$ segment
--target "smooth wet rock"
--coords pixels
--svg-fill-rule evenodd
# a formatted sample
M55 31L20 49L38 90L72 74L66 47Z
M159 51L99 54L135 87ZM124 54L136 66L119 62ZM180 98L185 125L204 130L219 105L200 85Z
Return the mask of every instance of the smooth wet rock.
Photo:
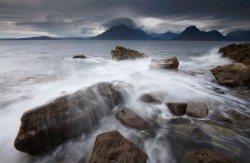
M147 56L143 53L141 53L135 50L125 48L121 46L116 46L116 49L111 51L112 59L116 60L120 60L133 59L146 57Z
M74 58L72 59L82 59L89 58L84 55L76 55L72 57Z
M141 117L137 114L131 110L125 107L126 108L124 108L120 111L116 113L116 118L123 124L130 127L140 130L147 130L149 127L149 125L147 121L146 121Z
M250 87L250 66L247 66L241 63L236 63L232 64L228 64L221 66L215 67L215 68L211 70L213 75L215 76L215 78L219 84L227 86L238 87Z
M187 105L186 111L186 115L191 116L189 117L200 118L204 118L208 116L208 109L206 104L201 102L188 102Z
M193 155L193 161L191 162L196 163L236 163L236 161L232 160L229 159L224 156L221 155L213 152L211 150L205 149L200 149L202 150L197 150Z
M174 102L170 103L167 103L167 105L172 114L179 116L181 116L185 114L186 112L187 103L183 103Z
M122 94L120 89L117 89L115 85L111 83L107 83L103 82L87 88L78 91L72 94L63 96L60 97L47 104L43 105L31 110L24 113L21 118L21 124L20 128L14 143L16 149L20 151L25 152L32 155L38 155L44 152L50 151L52 149L63 142L72 138L80 135L92 129L94 125L96 125L101 118L109 114L113 108L122 102Z
M250 65L250 43L246 43L242 44L232 44L225 47L219 49L219 52L222 53L223 57L227 57L235 61L235 62L242 63L246 65Z
M144 94L140 96L140 100L147 103L153 103L160 104L161 102L161 100L156 97L155 96L155 95L147 93L148 94Z
M171 57L173 58L168 58L156 59L152 59L151 62L150 67L153 68L169 69L178 69L179 63L178 59L176 58L178 57Z
M91 158L88 163L146 163L148 158L146 154L137 146L125 138L117 131L111 131L109 132L103 133L97 136L92 154Z

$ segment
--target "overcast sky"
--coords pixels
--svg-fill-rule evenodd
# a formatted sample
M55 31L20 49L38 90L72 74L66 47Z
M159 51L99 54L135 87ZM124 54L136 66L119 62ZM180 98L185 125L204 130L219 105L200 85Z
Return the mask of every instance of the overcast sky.
M122 24L135 28L140 28L148 32L153 32L160 33L168 31L179 32L191 25L195 25L199 28L206 31L214 29L219 31L225 34L229 31L237 29L250 29L250 0L0 0L0 38L13 37L23 37L47 35L48 36L75 36L82 37L93 36L101 33L112 26Z

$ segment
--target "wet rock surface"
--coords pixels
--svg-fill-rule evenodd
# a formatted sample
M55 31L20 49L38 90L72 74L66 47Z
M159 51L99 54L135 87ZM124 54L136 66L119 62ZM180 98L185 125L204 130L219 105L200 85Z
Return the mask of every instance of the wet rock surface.
M175 115L180 116L184 115L186 112L187 104L185 103L167 103L167 105L171 112L172 113Z
M217 82L222 85L236 87L250 87L250 66L247 66L241 63L235 63L233 64L229 64L221 66L218 66L214 68L211 70L213 75L214 75Z
M123 124L130 127L140 130L147 130L149 127L149 123L146 121L141 117L137 114L128 108L126 107L125 107L120 111L115 114L117 115L115 115L118 120Z
M47 104L43 105L31 110L24 113L21 118L21 125L14 144L16 149L20 151L25 152L32 155L37 155L52 149L61 143L69 139L80 135L85 132L89 131L93 126L97 124L99 119L111 112L111 109L122 102L122 95L119 89L117 89L113 83L107 83L103 82L87 88L78 91L70 95L66 95L58 98Z
M171 57L173 58L168 58L156 59L152 59L151 62L150 67L153 68L169 69L178 69L179 63L178 59L176 58L178 57Z
M231 160L219 154L215 153L210 150L206 149L200 149L202 150L197 150L193 155L193 161L191 162L196 163L237 163L235 162L237 161Z
M166 103L167 106L171 112L173 114L178 116L187 115L191 117L198 118L204 118L208 116L208 109L206 104L201 102L190 102L184 103L173 102L169 103Z
M82 59L89 58L84 55L76 55L72 57L74 58L72 59Z
M188 102L187 105L186 111L186 115L191 116L189 117L200 118L204 118L208 116L208 109L206 104L205 103L197 102Z
M242 44L232 44L225 47L219 49L219 52L222 53L222 56L227 57L235 61L235 62L242 63L246 65L250 65L250 43L246 43Z
M141 53L135 50L125 48L125 47L120 46L116 46L115 50L113 50L111 51L112 59L116 60L120 60L133 59L146 57L147 56L143 53Z
M147 155L137 146L125 138L117 131L112 131L104 133L103 133L97 136L92 154L91 158L88 163L119 163L146 163L147 161Z

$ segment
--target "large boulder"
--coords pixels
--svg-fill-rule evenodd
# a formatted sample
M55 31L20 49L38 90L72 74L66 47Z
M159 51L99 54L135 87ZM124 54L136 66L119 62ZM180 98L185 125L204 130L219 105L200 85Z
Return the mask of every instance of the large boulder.
M78 91L72 94L63 96L58 98L47 104L43 105L31 110L24 113L21 118L21 125L19 131L15 140L14 144L17 150L27 153L31 155L37 155L50 150L66 140L80 135L84 133L89 131L93 126L97 124L99 119L109 114L114 107L122 102L122 94L120 90L121 88L118 89L115 84L103 82L87 88Z
M250 43L246 43L242 44L232 44L225 47L219 49L219 52L225 57L227 57L237 62L242 63L246 65L250 65Z
M120 111L116 113L116 118L123 124L130 127L140 130L147 130L149 127L149 125L147 121L146 121L140 116L131 110L125 107L126 108L124 108Z
M151 62L150 67L153 68L169 69L178 69L179 63L178 59L176 58L178 57L171 57L173 58L168 58L156 59L152 59Z
M232 64L227 64L222 66L218 66L214 68L211 70L213 75L215 76L215 78L219 84L227 86L238 87L250 87L250 66L247 66L241 63L236 63Z
M147 161L147 155L137 146L125 138L117 131L113 131L109 132L103 133L97 136L92 154L91 158L88 163L140 163L146 163Z
M116 49L111 51L112 59L117 60L133 59L146 57L147 56L143 53L141 53L135 50L125 48L121 46L116 46Z
M193 154L193 158L192 162L195 163L236 163L236 161L232 160L229 159L224 156L221 155L213 152L211 150L205 149L201 149L194 152L196 153Z

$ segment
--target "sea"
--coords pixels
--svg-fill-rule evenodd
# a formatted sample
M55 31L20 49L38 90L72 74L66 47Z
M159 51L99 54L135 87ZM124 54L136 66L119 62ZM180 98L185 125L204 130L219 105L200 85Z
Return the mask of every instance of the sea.
M0 163L67 163L88 162L92 152L96 136L101 133L116 130L129 140L141 147L148 157L148 163L167 163L189 162L187 155L197 149L208 148L227 157L244 163L250 162L250 129L235 125L234 122L242 120L242 126L250 120L250 90L246 88L229 88L217 84L210 70L217 66L233 62L226 58L222 58L218 52L219 48L234 43L241 42L205 41L113 41L77 40L31 40L1 40L0 45L0 157ZM78 90L95 84L99 82L115 82L119 81L127 83L133 88L133 92L129 93L126 104L135 112L145 119L154 120L157 125L154 130L149 133L145 131L140 131L124 126L115 118L114 113L101 119L99 124L93 128L90 132L68 141L57 147L51 152L36 156L31 156L15 149L14 142L21 123L20 119L23 113L33 108L47 103L60 96L73 93ZM177 117L171 114L165 103L170 102L180 102L183 101L196 101L205 102L209 109L209 116L197 122L194 118L183 116L192 123L199 123L201 132L209 139L199 139L192 133L187 134L185 126L179 131L171 131L166 122L171 119ZM111 51L117 46L122 46L145 53L149 57L141 59L118 61L112 60ZM149 67L152 58L175 57L179 60L179 71L153 70ZM164 94L163 104L148 104L137 99L144 93L159 92ZM237 111L241 116L235 119L228 114L228 110ZM216 119L216 114L228 117L228 121L220 121ZM73 59L73 55L86 55L87 59ZM168 134L176 134L176 140L170 139ZM183 140L179 140L179 134ZM212 125L208 122L219 125Z

